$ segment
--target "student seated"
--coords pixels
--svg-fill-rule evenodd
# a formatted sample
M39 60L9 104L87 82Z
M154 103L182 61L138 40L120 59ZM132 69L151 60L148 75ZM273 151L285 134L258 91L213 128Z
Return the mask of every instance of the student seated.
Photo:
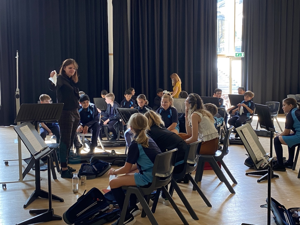
M107 90L102 90L101 93L101 97L104 98L105 98L106 94L108 94Z
M219 102L219 107L225 107L223 104L223 99L221 98L222 94L222 90L218 88L217 87L214 91L213 96L214 97L218 98Z
M159 88L158 88L156 93L157 95L154 99L154 103L152 108L153 110L157 110L160 106L161 104L161 98L163 95L163 89Z
M136 108L139 112L143 114L152 109L151 108L151 107L148 106L148 102L149 103L145 95L143 94L141 94L137 96L137 102L138 106Z
M148 128L148 121L146 117L140 113L136 113L131 116L128 122L128 128L129 126L134 134L134 139L129 147L128 154L125 164L123 167L116 169L112 169L109 171L109 175L113 175L126 174L122 176L118 176L110 181L109 185L110 185L112 193L114 196L122 212L124 205L125 195L122 186L133 186L142 187L151 185L153 178L152 172L154 163L156 156L161 153L160 149L152 139L147 136L146 131ZM127 210L124 224L130 225L135 223L136 221L134 217L135 216L141 213L136 204L137 199L135 195L130 195L130 204ZM119 220L112 224L118 224Z
M218 128L221 126L222 126L223 122L224 122L224 118L218 113L218 109L214 104L210 103L207 103L203 105L205 106L205 107L207 111L208 111L213 115L214 119L215 123L214 121L215 128L219 129Z
M300 112L299 105L294 98L287 98L283 100L282 107L283 110L286 115L285 129L282 133L278 134L274 140L274 144L275 150L277 157L277 162L273 166L273 170L278 171L285 171L285 168L292 168L294 159L295 147L300 144ZM288 160L283 164L283 150L282 145L287 145L289 154Z
M131 99L135 101L136 102L137 97L135 95L135 89L132 87L131 86L128 90L130 91L132 96Z
M90 99L88 95L85 94L80 96L80 103L81 105L78 111L79 111L80 119L80 123L77 129L77 133L81 133L86 134L89 132L93 133L92 134L92 138L90 148L90 152L94 152L94 150L97 146L97 141L99 134L100 129L99 118L99 113L97 110L96 106L92 103L90 103Z
M171 95L169 94L165 94L162 96L161 103L161 107L158 108L156 112L161 115L162 119L164 122L166 128L171 131L177 134L179 133L178 115L177 111L173 106L173 99Z
M116 140L117 135L114 125L119 122L120 118L117 109L118 108L120 107L118 103L114 101L115 97L113 93L109 93L105 96L105 100L107 104L107 108L106 110L103 114L100 125L100 130L102 130L103 126L103 125L107 125L108 129L109 132L110 130L113 134L113 136L111 138L111 140ZM101 137L101 131L100 133L100 139Z
M242 87L238 87L238 94L240 95L244 95L245 91L245 88L241 86Z
M199 154L203 154L214 155L218 148L219 142L219 135L214 125L214 119L211 113L206 110L204 106L203 102L201 98L198 94L193 93L188 96L185 107L186 121L186 129L187 133L185 134L180 133L179 136L183 138L188 144L201 140L201 145L200 149Z
M184 98L185 100L188 96L188 93L185 91L181 91L179 94L179 98Z
M228 124L232 125L237 128L238 127L239 127L247 121L253 113L255 108L255 105L252 100L254 96L254 93L250 91L246 91L244 95L244 100L240 103L233 109L232 109L230 113L233 116L228 120Z
M121 104L121 108L134 108L136 107L136 103L135 100L132 99L132 93L129 89L125 91L124 96L125 98L122 100L120 106Z
M54 134L56 138L56 143L59 143L60 141L60 130L59 126L57 122L47 123L43 123L43 122L39 124L40 128L40 135L44 141L47 135L51 136ZM46 94L42 94L41 96L40 94L39 100L41 104L51 104L51 98L50 96Z

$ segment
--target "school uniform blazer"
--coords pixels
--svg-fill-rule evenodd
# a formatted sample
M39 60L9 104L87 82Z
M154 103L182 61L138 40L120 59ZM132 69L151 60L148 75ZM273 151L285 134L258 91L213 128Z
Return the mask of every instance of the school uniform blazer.
M103 116L103 120L105 120L109 119L111 121L115 120L119 120L120 118L120 116L117 110L120 106L117 102L114 102L114 105L112 106L109 104L107 104L107 108ZM113 113L110 112L112 111ZM113 107L113 111L112 109Z
M96 106L92 103L90 103L87 109L88 110L83 109L81 105L79 110L80 118L80 123L84 126L86 126L91 127L94 123L98 123L99 121L99 113Z

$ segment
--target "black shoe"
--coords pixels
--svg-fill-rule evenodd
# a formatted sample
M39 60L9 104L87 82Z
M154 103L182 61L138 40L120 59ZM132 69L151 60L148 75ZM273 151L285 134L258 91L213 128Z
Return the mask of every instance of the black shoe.
M77 170L73 168L69 166L68 166L68 170L71 172L75 172Z
M284 163L285 168L292 169L293 165L293 163L289 163L288 161Z
M128 219L125 218L125 220L123 224L126 225L131 225L135 223L136 221L136 219L132 216L134 215L130 215L130 218ZM113 223L111 224L114 225L118 225L119 223L120 218Z
M277 163L275 165L274 164L272 169L275 171L281 171L285 172L286 170L286 169L284 165L281 165Z
M61 174L61 178L72 178L73 176L72 172L68 170L64 170L64 172L62 169Z

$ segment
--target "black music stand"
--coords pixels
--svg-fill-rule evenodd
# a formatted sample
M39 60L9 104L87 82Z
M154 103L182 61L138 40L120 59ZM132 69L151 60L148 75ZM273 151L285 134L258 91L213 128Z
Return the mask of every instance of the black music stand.
M35 180L36 188L27 201L24 206L24 208L37 198L39 197L44 198L49 198L49 209L31 210L29 211L30 213L41 214L34 217L17 224L20 225L31 224L50 221L55 220L61 220L62 218L54 214L54 210L52 208L52 198L59 201L63 202L64 200L58 196L52 195L51 184L51 174L50 170L53 163L50 156L53 150L47 146L34 127L31 123L27 122L20 125L13 127L22 141L31 154L35 161L35 176L36 174ZM41 190L40 185L40 168L39 162L41 158L47 156L48 166L48 192Z
M118 108L117 111L118 111L120 116L125 124L127 124L127 123L129 120L132 114L134 114L140 112L136 109L128 108Z
M22 104L18 114L14 122L26 122L24 126L27 125L33 131L31 128L34 127L30 122L34 124L36 129L39 122L55 122L59 120L63 107L63 103L59 103L55 104ZM36 159L30 150L32 146L29 141L25 142L22 140L30 152L32 157L28 165L29 169L27 167L24 172L28 172L31 168L34 163L35 165L35 184L36 188L35 190L28 199L24 205L24 209L38 197L44 198L48 198L48 193L42 190L40 186L40 160ZM38 135L37 139L44 148L48 147L40 136L36 130L35 131ZM61 198L54 195L51 197L55 200L58 200L62 202L65 201ZM15 129L19 136L18 129L19 126L16 126ZM27 174L23 173L23 177ZM48 170L50 170L49 165L48 166Z
M201 96L201 98L203 102L203 104L210 103L214 104L218 107L220 107L219 102L219 98L215 97L203 96Z
M100 108L101 112L102 112L106 111L107 107L107 103L106 103L104 98L93 98L94 103L99 110Z
M229 100L230 100L230 104L233 106L236 106L244 100L244 95L232 94L228 94Z

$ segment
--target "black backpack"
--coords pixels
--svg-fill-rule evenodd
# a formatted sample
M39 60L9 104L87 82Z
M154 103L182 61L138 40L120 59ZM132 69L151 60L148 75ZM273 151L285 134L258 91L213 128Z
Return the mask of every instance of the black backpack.
M92 158L90 164L86 163L82 164L78 174L79 177L83 175L84 175L88 178L86 179L94 179L94 178L103 176L111 167L112 166L108 163L104 161L98 159Z

